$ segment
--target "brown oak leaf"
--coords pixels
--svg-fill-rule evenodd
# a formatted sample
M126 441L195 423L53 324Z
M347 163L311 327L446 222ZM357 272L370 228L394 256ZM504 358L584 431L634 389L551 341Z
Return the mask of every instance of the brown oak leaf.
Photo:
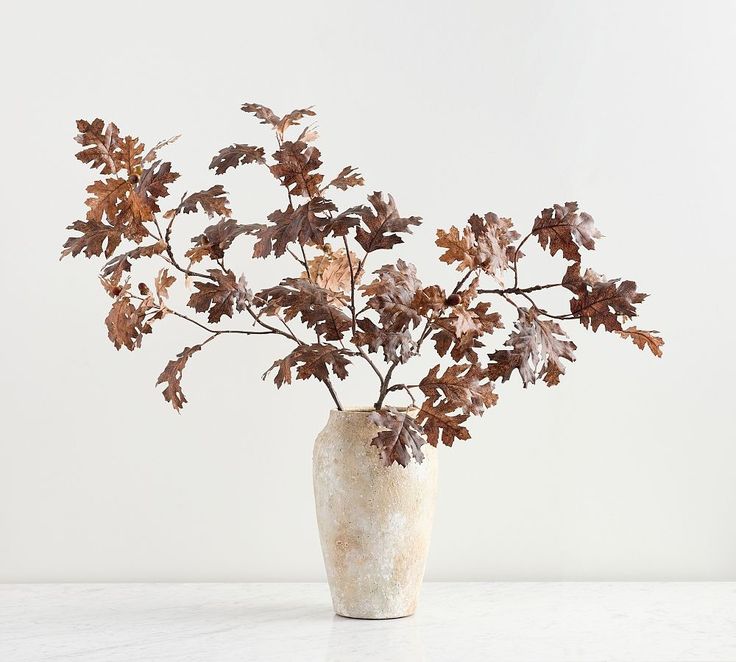
M117 350L125 347L131 351L141 346L143 335L151 332L151 325L145 320L145 316L154 306L153 299L149 296L138 304L138 306L134 305L126 289L115 300L105 320L109 338Z
M609 332L622 330L622 323L619 317L626 319L637 316L636 305L644 301L647 295L636 291L635 281L615 279L609 280L588 268L582 277L572 268L579 265L573 265L568 269L563 284L577 295L570 302L570 309L573 316L578 319L582 325L595 331L601 326Z
M279 150L272 155L276 163L269 168L272 174L282 181L283 185L289 190L290 194L311 198L319 196L323 175L316 171L322 163L319 158L321 152L315 147L303 142L284 141L281 145Z
M389 466L395 462L405 467L409 464L412 458L421 463L425 456L421 449L426 442L422 430L413 417L406 412L400 411L392 407L387 407L383 410L372 412L369 416L370 421L381 429L372 440L371 445L379 449L381 461L385 466Z
M390 363L395 362L404 363L416 353L416 344L408 330L389 330L378 326L368 318L360 318L357 322L357 326L361 329L353 337L353 342L359 346L367 346L369 351L373 353L383 350L385 360Z
M285 320L288 321L298 316L310 328L314 328L318 335L327 340L340 340L345 332L352 327L352 321L343 311L330 303L332 293L314 283L304 279L286 278L277 286L265 289L258 293L255 299L266 314L273 315L283 311Z
M215 185L206 190L203 190L189 195L183 199L178 207L178 211L182 213L195 213L200 209L210 217L219 216L229 218L232 214L225 189L220 185Z
M257 231L258 240L254 246L253 257L266 257L272 253L277 257L285 253L290 243L297 241L302 244L323 246L326 230L326 225L329 221L329 214L336 209L332 202L323 198L314 198L296 208L289 205L285 211L277 210L268 216L269 224L262 227Z
M416 226L421 224L421 219L417 217L400 217L393 197L388 194L388 200L384 200L382 192L375 192L367 198L373 208L363 207L358 210L363 224L356 229L356 239L367 253L382 249L389 249L404 240L396 233L406 233L411 234L410 226Z
M347 166L340 171L341 172L324 187L325 189L332 187L337 188L342 190L346 190L351 187L360 186L364 185L364 178L358 173L357 169L351 166Z
M443 374L439 375L440 365L436 365L419 383L419 388L433 404L442 399L454 409L460 409L466 414L481 415L485 409L495 404L498 396L493 392L493 385L489 382L485 373L477 364L454 364L449 366Z
M116 152L118 146L119 130L115 123L110 123L106 126L102 119L97 118L91 123L81 119L76 122L79 133L74 139L86 148L76 154L77 159L93 168L102 167L101 173L107 175L116 173L120 167Z
M241 165L253 163L261 164L265 164L265 153L263 148L242 144L236 143L220 150L212 159L209 168L214 170L217 175L223 174L230 168L235 168Z
M179 353L175 359L170 360L158 378L156 385L165 384L163 394L166 401L171 403L176 411L180 411L187 400L181 389L181 381L183 371L189 359L202 348L202 345L195 345L191 347L186 347Z
M578 212L578 206L576 202L568 202L563 205L555 204L552 208L544 209L536 218L533 227L533 232L537 237L542 248L548 249L553 257L559 250L565 259L576 262L580 261L581 257L579 248L583 247L589 250L595 250L595 240L603 236L595 227L592 217L584 212Z
M159 241L153 244L141 245L131 250L113 257L105 264L101 271L102 276L110 277L113 282L118 282L124 272L130 272L132 265L130 261L144 257L151 257L165 252L166 245L164 241Z
M234 273L229 270L224 272L218 269L211 269L207 271L214 281L194 281L194 287L198 290L191 295L187 305L193 308L198 312L208 312L208 319L210 323L218 322L223 316L232 317L239 290L238 283Z
M488 376L491 381L499 380L508 381L515 369L520 374L524 387L534 383L539 376L550 386L558 384L560 375L566 373L562 360L574 361L575 344L569 340L560 326L554 321L540 319L533 309L519 308L519 317L515 325L514 330L505 344L509 349L498 350L489 356Z
M470 438L470 433L462 424L470 417L464 413L455 413L456 408L445 401L441 401L436 405L432 404L432 399L427 399L422 405L417 416L417 422L423 430L429 443L433 446L437 446L441 440L444 445L452 446L455 440L466 440Z
M264 124L270 125L275 129L280 140L282 140L285 132L290 126L298 125L303 118L313 116L316 114L311 108L297 109L290 112L282 117L277 116L271 109L260 104L250 103L244 103L241 108L244 112L254 114Z
M102 254L109 258L119 246L122 237L120 229L100 221L89 220L87 221L77 220L66 228L82 234L69 237L64 244L60 259L62 259L68 255L75 256L82 252L87 257L98 256Z
M420 323L421 317L414 306L417 295L421 288L421 283L416 276L416 267L399 259L395 265L385 265L374 272L377 276L375 280L361 287L368 300L367 305L378 312L381 323L386 330L398 331L406 329L411 325L416 326Z
M316 343L309 345L300 345L282 359L277 360L263 375L264 380L272 370L277 369L274 381L279 389L285 383L289 385L292 381L292 370L296 368L296 378L304 380L312 377L324 382L329 381L330 371L341 380L347 378L347 367L350 363L347 352L342 349L329 344Z
M233 219L227 218L207 227L202 234L192 238L193 247L184 254L192 263L197 263L206 257L216 260L222 259L226 251L237 237L241 235L253 235L260 231L264 226L260 224L254 224L242 225Z
M642 350L648 348L657 357L662 357L662 350L661 348L664 344L664 340L660 337L656 335L658 331L644 331L633 326L615 332L622 337L631 339L638 348Z

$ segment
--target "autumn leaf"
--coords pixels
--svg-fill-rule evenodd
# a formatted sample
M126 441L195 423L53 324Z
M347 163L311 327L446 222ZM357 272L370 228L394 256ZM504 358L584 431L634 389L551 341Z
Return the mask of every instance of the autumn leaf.
M210 169L214 169L217 175L223 174L230 168L235 168L241 165L253 163L261 164L265 164L265 153L263 148L242 144L236 143L220 150L217 155L213 157L209 166Z
M96 181L85 189L92 195L84 203L90 208L86 215L87 220L100 223L105 216L114 225L120 225L118 217L118 205L123 200L131 189L129 182L121 178L111 177L105 180Z
M385 360L390 363L395 362L404 363L416 353L416 343L409 332L405 330L389 330L378 326L370 319L364 317L357 320L357 325L360 329L353 337L353 341L356 345L368 347L368 351L374 353L382 349Z
M129 178L139 174L142 170L144 145L136 137L126 136L123 140L118 142L118 152L117 157L121 166L127 170Z
M270 125L275 129L280 140L282 140L285 132L291 125L298 125L303 118L316 115L312 108L296 109L283 116L283 118L279 117L269 108L259 104L251 103L244 103L241 108L245 112L253 114L264 124Z
M644 301L647 295L636 291L635 281L615 279L609 280L588 269L582 277L571 268L567 272L563 284L578 295L570 301L570 309L573 316L578 319L582 325L595 331L601 326L609 332L622 330L622 324L618 317L631 318L637 316L636 305Z
M321 164L320 158L320 151L315 147L303 142L295 142L287 141L282 143L280 149L272 155L276 163L269 168L273 175L280 179L291 195L296 195L311 198L319 196L323 175L315 172Z
M203 190L189 195L183 199L178 207L178 211L182 213L194 213L201 209L209 217L219 216L228 218L233 215L228 205L227 193L221 185L215 185L206 190Z
M212 323L219 322L223 316L232 317L239 290L238 283L233 272L229 270L225 272L218 269L210 269L208 272L213 281L194 281L194 287L198 290L191 295L187 305L193 308L198 312L208 312L208 321Z
M166 300L169 295L168 289L176 282L176 277L168 273L168 269L164 268L159 271L155 279L155 290L160 301Z
M426 376L419 382L419 388L432 403L443 400L454 409L460 409L466 414L481 415L485 409L495 404L498 396L493 392L493 387L480 367L476 364L453 364L448 367L442 375L439 374L440 365L434 366Z
M428 443L433 446L437 446L440 441L447 446L452 446L455 440L466 440L470 438L470 433L463 425L468 418L467 413L455 413L456 408L444 401L440 401L438 405L433 405L431 399L427 399L422 405L417 416L417 422L425 433Z
M118 172L120 166L115 153L118 145L119 130L114 123L109 123L106 127L103 120L97 118L91 123L81 119L76 121L79 133L74 139L86 148L76 154L77 159L93 168L102 168L101 173L107 175Z
M581 258L579 247L583 247L589 250L595 250L595 239L601 238L602 234L595 228L592 217L584 212L578 213L578 206L576 202L569 202L562 205L557 204L552 208L544 209L535 220L533 227L533 232L537 237L542 248L548 249L553 257L559 250L565 259L575 262L579 262Z
M252 235L260 231L264 226L260 224L254 224L242 225L233 219L228 218L206 228L202 234L192 238L193 247L184 254L192 263L196 263L207 257L217 261L223 258L227 249L231 246L233 241L240 235Z
M314 328L318 335L326 340L340 340L345 332L352 327L352 321L344 312L330 303L332 293L316 284L304 279L286 278L281 281L280 285L262 290L256 295L255 299L266 314L275 315L282 311L287 322L298 316L310 328Z
M488 376L491 381L499 379L506 382L515 370L519 372L524 386L535 383L537 378L541 378L550 386L558 384L560 375L565 374L565 367L561 360L574 361L575 344L571 342L557 322L540 319L533 309L519 308L519 317L515 325L514 330L505 344L509 349L498 350L489 356Z
M181 381L183 371L190 357L201 349L203 345L195 345L191 347L186 347L179 353L175 359L170 360L165 368L158 378L156 385L165 384L163 394L166 401L171 403L176 411L180 411L187 400L181 389Z
M375 280L361 287L368 300L367 305L378 312L381 323L388 330L399 331L407 328L411 325L416 326L420 323L421 317L414 306L416 297L421 288L421 283L416 276L416 267L399 259L395 265L385 265L374 272L377 276Z
M383 410L371 412L368 419L381 430L377 434L371 441L371 445L379 449L382 462L385 466L389 466L395 462L405 467L409 464L412 458L421 463L425 456L421 449L426 442L421 428L410 415L391 407L387 407Z
M288 384L292 383L292 370L296 368L296 378L304 380L314 378L324 382L329 380L331 372L341 380L347 378L347 367L350 363L347 352L342 349L329 344L316 343L309 345L299 345L285 357L274 362L272 366L263 375L264 380L272 370L277 369L274 381L279 389L284 383Z
M305 272L301 274L301 279L313 280L317 285L334 294L331 300L341 302L345 299L344 295L350 292L351 282L351 264L356 268L359 261L356 255L351 250L349 257L343 248L333 252L329 244L325 244L323 253L308 261L309 273Z
M132 351L141 345L143 334L151 332L150 324L145 321L145 315L154 306L153 301L149 296L136 307L126 292L122 292L115 300L105 320L109 338L117 350L125 347Z
M420 316L426 316L429 312L438 313L443 310L446 304L446 294L443 288L438 285L433 285L422 288L416 292L412 306Z
M336 209L332 202L323 198L314 198L294 209L290 204L285 211L277 210L268 216L269 224L259 229L257 233L258 239L254 247L253 257L266 257L272 253L277 257L283 255L287 250L289 244L297 241L303 245L312 245L323 246L327 224L329 220L329 214Z
M644 331L633 326L625 329L614 331L623 338L628 338L632 340L637 347L642 350L647 348L657 357L662 357L662 352L661 348L664 344L664 340L660 337L656 335L658 331Z
M359 211L363 225L359 226L356 231L356 239L367 253L382 249L389 249L404 240L397 233L411 233L410 226L419 226L422 220L418 217L400 217L393 198L390 194L385 201L381 192L375 192L367 198L374 210L362 206Z
M339 174L326 185L325 189L332 187L337 188L342 190L346 190L351 187L360 186L364 185L364 178L358 173L357 169L351 166L346 166Z
M86 221L77 220L66 228L82 234L69 237L64 244L60 259L70 255L74 257L83 252L86 257L98 256L104 253L105 257L110 257L121 243L121 230L101 221L90 220Z

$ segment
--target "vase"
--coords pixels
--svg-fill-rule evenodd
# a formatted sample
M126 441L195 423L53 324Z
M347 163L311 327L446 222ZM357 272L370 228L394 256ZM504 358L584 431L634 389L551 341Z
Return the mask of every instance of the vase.
M426 564L435 508L437 485L437 450L427 444L422 448L426 457L422 463L411 461L406 468L396 463L385 467L371 441L380 429L370 419L371 409L332 410L327 423L316 439L313 454L313 480L317 519L326 572L335 612L344 617L367 619L384 619L405 617L415 613Z

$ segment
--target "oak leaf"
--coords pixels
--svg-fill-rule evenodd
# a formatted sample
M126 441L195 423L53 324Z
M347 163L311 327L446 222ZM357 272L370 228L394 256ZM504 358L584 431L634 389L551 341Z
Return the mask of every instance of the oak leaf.
M253 235L260 231L264 226L260 224L254 224L242 225L233 219L227 218L207 227L202 234L192 238L193 247L184 254L192 263L197 263L206 257L216 260L222 259L226 251L237 237L241 235Z
M352 327L352 321L343 311L330 303L332 293L316 284L304 279L286 278L277 286L265 289L258 293L255 299L266 314L275 315L283 311L285 320L289 321L297 316L310 328L314 328L317 334L327 340L340 340L345 332Z
M367 305L378 312L381 323L386 330L400 331L406 329L411 325L416 326L420 323L421 318L415 307L415 302L417 295L421 288L421 283L416 276L416 267L399 259L395 265L385 265L374 272L377 276L375 280L365 285L361 289L368 298Z
M316 171L322 163L319 158L321 152L315 147L303 142L284 141L281 145L279 150L272 155L276 163L269 168L273 175L282 181L283 185L288 189L290 194L311 198L319 196L323 175Z
M75 256L82 252L87 257L98 256L104 253L105 257L110 257L120 244L122 237L120 229L100 221L92 220L83 221L77 220L66 228L82 234L70 237L64 243L60 259L62 259L68 255Z
M296 378L304 380L313 377L325 383L330 379L330 371L341 380L347 378L347 367L350 361L345 350L329 344L316 343L308 345L300 345L282 359L277 360L263 375L264 380L272 370L277 369L274 381L279 389L285 383L289 385L292 381L292 370L296 368Z
M421 463L425 456L421 449L426 442L422 430L413 417L392 407L387 407L383 410L373 412L368 416L371 422L381 429L371 441L371 445L379 449L382 462L385 466L389 466L395 462L405 467L409 464L412 458Z
M109 123L106 127L103 120L97 118L91 123L81 119L76 121L79 133L74 139L86 148L76 154L77 159L93 168L102 167L101 173L107 175L115 173L119 170L120 166L116 152L118 146L119 128L113 123Z
M493 392L493 387L483 370L476 364L453 364L448 367L443 374L439 375L440 365L434 366L426 376L419 382L419 387L430 402L435 403L440 400L444 400L449 408L462 410L464 414L481 415L485 409L495 404L498 396Z
M664 345L664 341L661 337L657 336L658 331L644 331L633 326L614 332L622 337L631 339L638 348L642 350L647 348L657 357L662 357L662 345Z
M555 204L552 208L544 209L535 219L532 232L536 235L542 248L548 249L553 257L559 250L565 259L575 262L579 262L581 258L579 247L583 247L589 250L595 250L595 240L603 236L595 227L592 217L584 212L578 212L578 206L576 202L568 202L563 205Z
M427 399L422 405L417 416L417 422L425 433L427 440L432 446L437 446L441 440L444 445L452 446L455 440L466 440L470 438L470 433L463 425L469 416L463 412L455 413L456 407L442 400L438 405L432 404L432 399Z
M351 187L360 186L364 185L364 178L358 173L357 169L351 166L347 166L340 171L341 172L326 185L325 189L332 187L337 188L342 190L346 190Z
M241 165L253 163L261 164L265 164L265 153L263 148L242 144L236 143L220 150L212 159L209 168L214 170L217 175L223 174L230 168L235 168Z
M232 317L239 290L238 283L234 273L229 270L224 272L218 269L211 269L207 271L213 281L194 281L194 287L198 290L191 295L187 305L193 308L198 312L208 312L208 320L213 323L220 321L223 316Z
M404 363L416 353L416 344L408 330L389 330L378 326L371 320L367 318L360 318L357 322L357 326L361 329L353 337L353 341L356 345L368 347L368 351L373 353L382 350L385 360L389 363L397 362Z
M356 239L367 253L382 249L389 249L404 240L397 233L411 233L410 226L416 226L421 224L421 219L417 217L400 217L393 197L388 194L388 200L384 200L382 192L375 192L367 198L374 210L367 207L360 208L359 213L363 224L356 229Z
M519 317L515 325L514 330L505 344L509 349L498 350L489 356L488 376L491 381L499 379L506 382L516 369L519 373L525 388L541 377L550 386L558 384L560 376L565 373L565 367L561 360L574 361L575 344L570 341L560 326L554 321L540 319L533 309L519 308Z
M184 198L178 207L178 211L182 213L195 213L200 209L210 217L219 216L229 218L232 214L227 197L227 194L222 185L214 185L208 189L193 193Z
M179 353L175 359L170 360L158 378L156 385L165 384L163 394L166 401L170 402L176 411L180 411L187 400L181 389L181 385L182 373L189 359L203 347L200 345L195 345L191 347L186 347Z

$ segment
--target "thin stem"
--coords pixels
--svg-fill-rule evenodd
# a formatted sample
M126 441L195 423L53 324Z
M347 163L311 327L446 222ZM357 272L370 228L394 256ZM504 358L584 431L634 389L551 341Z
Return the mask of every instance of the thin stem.
M551 284L538 285L525 288L517 288L519 287L492 289L479 289L478 294L518 294L522 295L526 293L557 287L563 287L562 283L549 283Z
M166 308L167 313L188 321L208 332L216 335L223 334L263 335L269 335L273 333L273 331L265 330L267 331L255 331L231 329L226 329L220 330L211 328L188 316L173 310Z

